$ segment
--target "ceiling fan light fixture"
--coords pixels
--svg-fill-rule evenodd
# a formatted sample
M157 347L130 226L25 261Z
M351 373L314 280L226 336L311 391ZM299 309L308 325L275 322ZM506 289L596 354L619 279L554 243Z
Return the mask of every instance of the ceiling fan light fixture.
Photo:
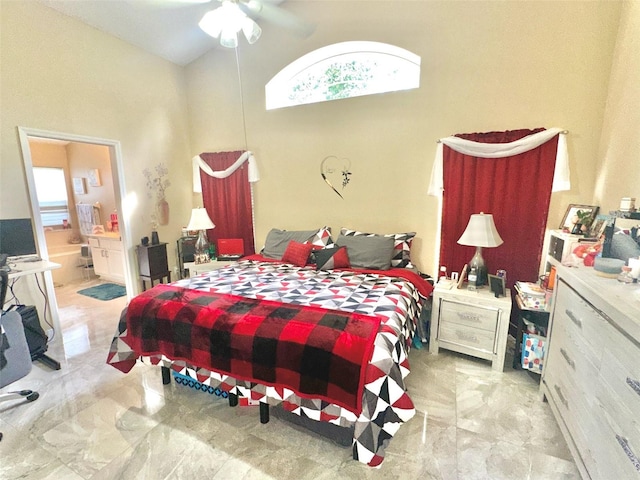
M237 33L231 29L227 28L222 30L220 37L220 44L225 47L230 48L236 48L238 45Z
M257 23L246 15L235 2L228 0L224 0L221 6L216 9L206 13L199 23L200 28L209 35L215 38L220 38L220 45L230 48L236 48L238 44L237 33L242 30L248 42L252 44L258 40L261 34L261 29Z
M242 30L248 43L253 44L260 38L262 31L259 25L252 19L246 16L242 24Z

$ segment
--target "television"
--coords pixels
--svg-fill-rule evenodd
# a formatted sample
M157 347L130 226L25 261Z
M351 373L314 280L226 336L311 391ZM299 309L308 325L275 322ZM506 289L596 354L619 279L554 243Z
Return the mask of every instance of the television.
M8 257L12 257L37 254L37 252L31 218L25 218L23 219L0 219L0 254L6 254Z

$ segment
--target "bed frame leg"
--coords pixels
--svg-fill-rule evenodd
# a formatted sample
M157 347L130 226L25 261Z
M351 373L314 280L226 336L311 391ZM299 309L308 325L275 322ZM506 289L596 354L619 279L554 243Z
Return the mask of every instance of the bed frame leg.
M162 383L165 385L169 384L171 376L170 375L170 369L167 367L162 366L161 368L162 376Z
M261 402L260 402L259 406L260 412L260 423L265 424L269 422L270 415L269 410L269 404Z
M232 407L236 407L238 404L238 398L237 394L228 393L229 406Z

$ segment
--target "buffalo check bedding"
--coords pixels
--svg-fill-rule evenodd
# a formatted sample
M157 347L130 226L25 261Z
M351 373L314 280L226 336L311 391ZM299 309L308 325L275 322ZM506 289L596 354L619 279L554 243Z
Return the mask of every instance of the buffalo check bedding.
M424 300L431 294L431 286L416 274L405 269L393 269L382 272L350 269L317 271L312 267L299 267L255 256L223 268L167 285L159 285L133 299L123 313L106 362L123 371L129 371L136 361L168 367L203 384L271 405L281 405L284 409L300 416L345 427L354 427L353 458L372 466L379 466L383 461L385 448L400 426L415 415L414 406L405 389L404 380L409 373L408 352ZM278 349L298 353L293 365L277 369ZM350 375L341 377L329 367L334 356L352 367ZM247 344L247 353L230 354L232 345ZM355 351L345 355L351 341ZM203 335L213 341L203 342Z

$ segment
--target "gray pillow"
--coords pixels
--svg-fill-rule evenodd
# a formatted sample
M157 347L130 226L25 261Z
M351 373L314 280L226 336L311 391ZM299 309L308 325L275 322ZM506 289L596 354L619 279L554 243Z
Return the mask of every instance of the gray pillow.
M391 261L394 251L394 238L381 236L347 236L340 234L336 243L340 246L346 246L351 267L381 270L385 270L389 269L391 265Z
M309 241L318 231L318 229L306 231L289 231L277 229L274 228L269 232L265 241L265 245L263 250L262 255L268 258L278 259L282 259L285 251L290 241L293 240L302 243Z

